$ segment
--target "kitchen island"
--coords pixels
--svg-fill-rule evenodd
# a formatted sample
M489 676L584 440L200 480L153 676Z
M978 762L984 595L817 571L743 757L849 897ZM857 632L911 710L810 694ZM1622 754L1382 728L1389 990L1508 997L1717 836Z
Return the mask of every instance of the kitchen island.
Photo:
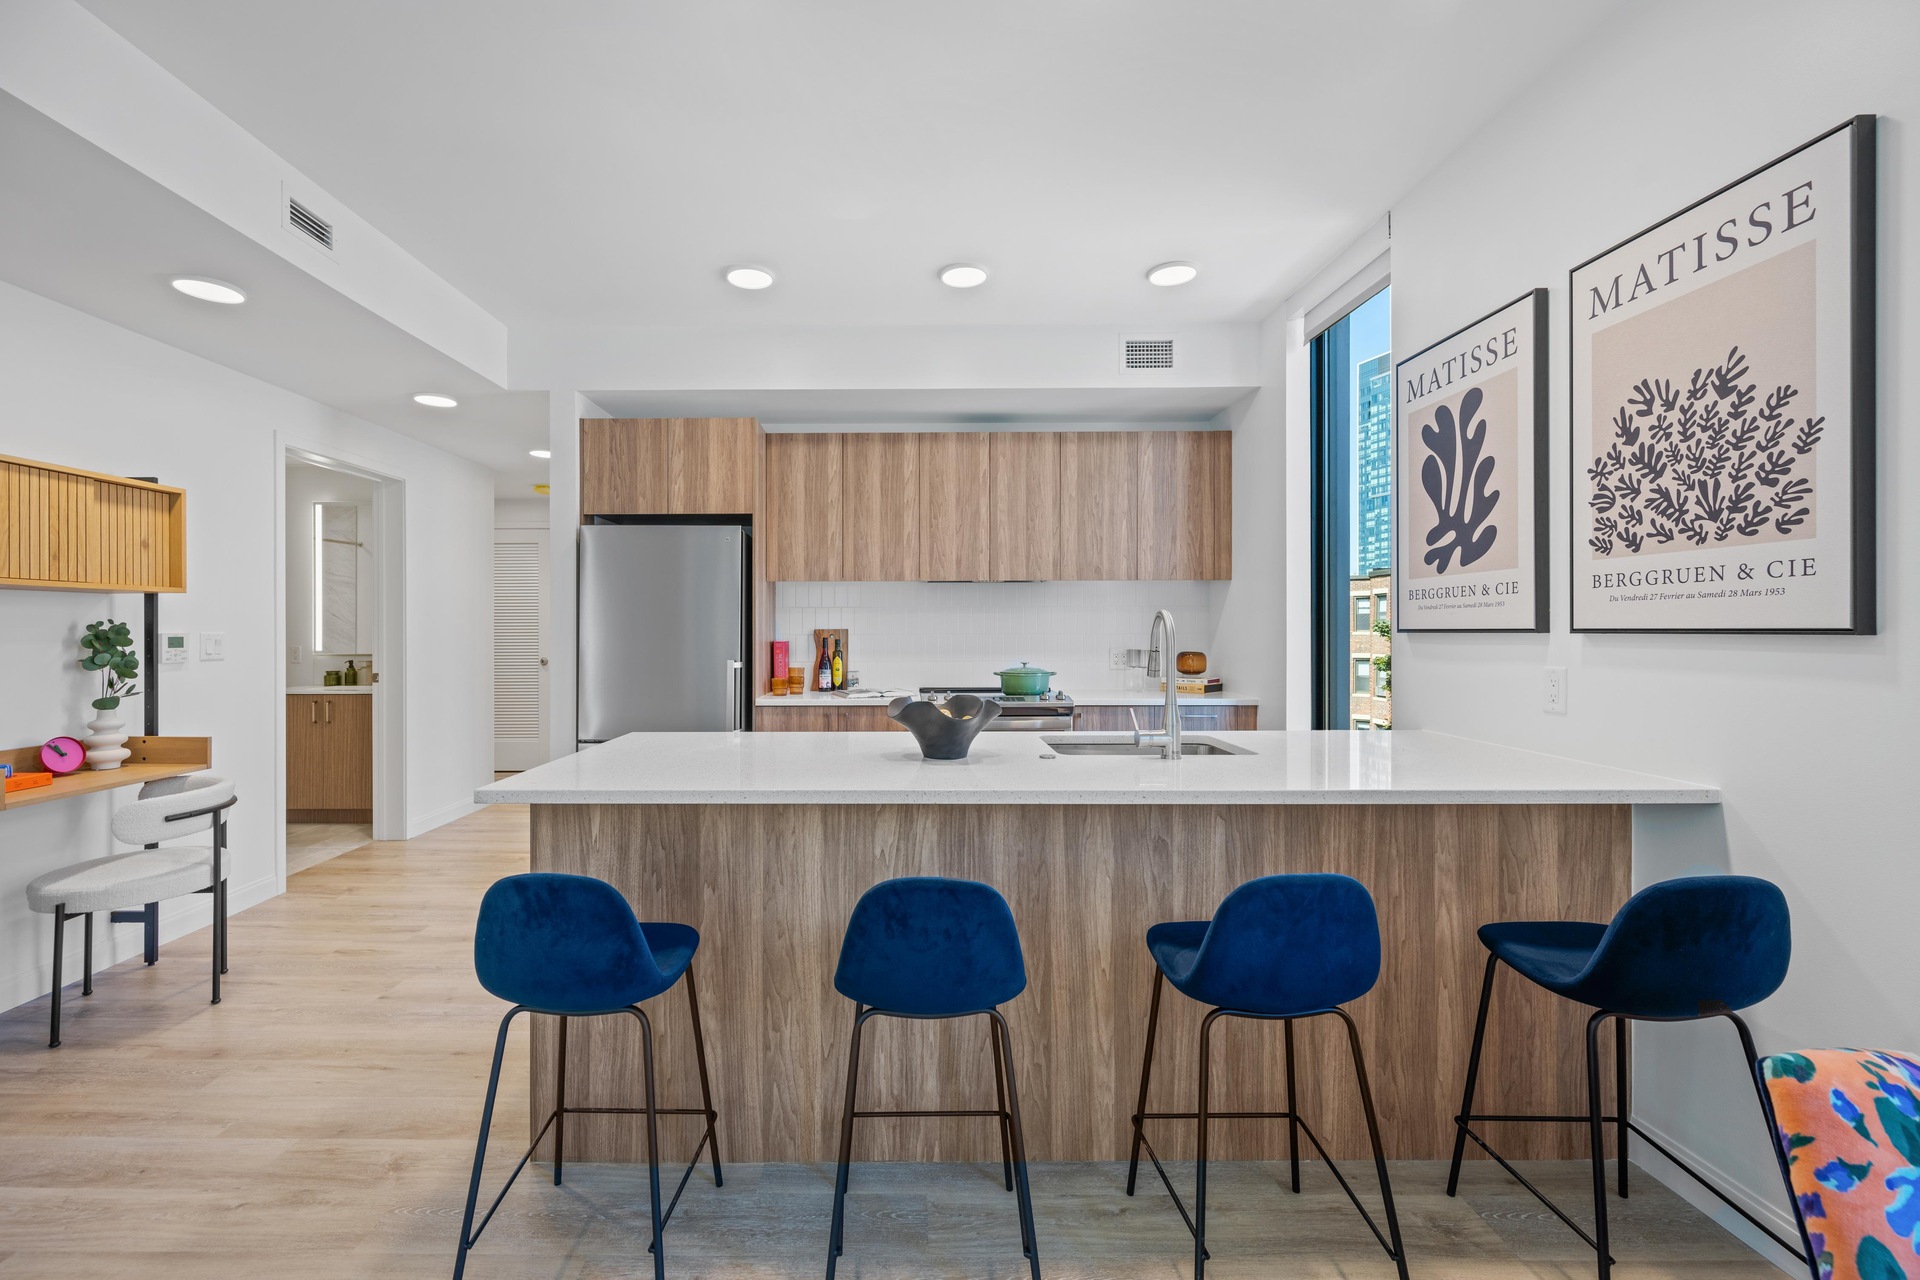
M1274 872L1339 871L1365 882L1379 905L1384 963L1379 987L1355 1004L1391 1159L1446 1157L1484 959L1473 929L1499 919L1607 919L1635 885L1636 838L1685 841L1693 828L1658 815L1718 806L1714 788L1431 733L1387 733L1244 732L1206 736L1242 752L1178 759L1065 755L1038 734L983 734L966 762L924 762L907 734L633 734L479 789L480 802L531 804L531 869L596 875L619 886L644 918L689 922L703 935L697 965L726 1159L820 1162L834 1155L852 1009L830 983L846 918L863 890L888 877L931 873L986 881L1007 896L1022 934L1031 985L1008 1007L1032 1159L1125 1159L1153 976L1143 933L1159 920L1204 919L1239 882ZM1487 1078L1503 1111L1584 1112L1580 1008L1512 981L1503 984L1487 1034ZM863 1108L991 1107L994 1087L984 1023L872 1023L861 1082ZM1325 1019L1298 1026L1300 1108L1336 1156L1363 1154L1366 1134L1338 1026ZM568 1093L586 1105L632 1105L639 1087L638 1032L628 1019L575 1020ZM1216 1040L1216 1107L1247 1111L1281 1106L1282 1038L1271 1027L1234 1023ZM995 1127L952 1119L872 1123L860 1133L860 1159L997 1160ZM1164 1006L1152 1109L1188 1110L1194 1086L1199 1007L1175 995ZM682 986L657 1001L663 1100L698 1096ZM570 1122L569 1156L587 1160L643 1161L644 1131L639 1118L589 1115ZM1283 1156L1284 1125L1226 1120L1214 1132L1219 1159ZM1529 1125L1502 1144L1515 1159L1583 1155L1583 1129ZM538 1124L552 1105L553 1027L543 1018L533 1028L531 1111ZM1163 1123L1155 1146L1178 1159L1191 1153L1191 1126Z

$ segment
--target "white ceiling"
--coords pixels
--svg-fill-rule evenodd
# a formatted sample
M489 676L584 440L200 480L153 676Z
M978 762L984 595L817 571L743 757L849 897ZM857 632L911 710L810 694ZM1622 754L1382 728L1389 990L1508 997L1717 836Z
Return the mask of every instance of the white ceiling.
M677 4L611 0L336 0L324 5L248 0L82 0L86 7L510 327L538 324L1165 324L1259 319L1615 5L1614 0L1217 0L979 0L906 6L895 0L721 0ZM762 295L725 287L718 271L739 261L769 265L781 279ZM1171 291L1145 285L1143 270L1166 258L1197 261L1200 281ZM994 277L977 291L947 290L932 273L951 260L985 263Z

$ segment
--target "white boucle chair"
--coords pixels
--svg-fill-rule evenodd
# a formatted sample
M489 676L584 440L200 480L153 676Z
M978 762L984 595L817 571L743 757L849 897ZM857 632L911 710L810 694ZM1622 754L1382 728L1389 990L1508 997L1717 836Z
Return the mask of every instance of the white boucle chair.
M220 1003L220 978L227 968L226 820L224 811L237 801L231 781L203 773L145 784L136 800L115 810L110 823L114 840L146 846L141 850L84 861L43 875L26 886L29 909L54 915L52 1002L49 1048L59 1046L64 923L74 917L85 917L83 996L92 994L93 912L152 906L163 899L203 892L213 895L212 1004ZM212 845L161 847L160 842L211 830ZM132 919L152 919L151 909Z

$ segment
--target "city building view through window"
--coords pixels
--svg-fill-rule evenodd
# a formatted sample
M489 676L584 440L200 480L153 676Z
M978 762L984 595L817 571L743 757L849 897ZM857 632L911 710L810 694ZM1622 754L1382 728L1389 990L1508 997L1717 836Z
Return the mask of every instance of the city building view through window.
M1354 671L1350 706L1351 728L1373 730L1391 728L1392 474L1393 404L1389 290L1382 290L1346 317L1348 349L1353 361L1351 440L1351 556L1348 568L1351 631L1349 645Z

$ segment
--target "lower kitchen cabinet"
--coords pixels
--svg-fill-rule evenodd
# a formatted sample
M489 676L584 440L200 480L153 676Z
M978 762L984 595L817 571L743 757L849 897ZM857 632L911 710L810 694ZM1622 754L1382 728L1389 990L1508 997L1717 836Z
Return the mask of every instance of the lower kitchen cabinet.
M826 706L813 705L785 707L756 707L755 729L762 732L905 731L903 727L889 717L884 706L873 705Z
M373 693L356 694L288 694L286 701L287 727L287 819L296 822L371 822L373 801L372 730Z
M1082 732L1129 732L1136 728L1150 732L1159 732L1164 722L1164 707L1156 704L1125 706L1076 706L1074 713L1074 730ZM1203 705L1183 704L1181 708L1181 727L1183 731L1208 731L1253 730L1257 728L1258 707L1249 705Z

